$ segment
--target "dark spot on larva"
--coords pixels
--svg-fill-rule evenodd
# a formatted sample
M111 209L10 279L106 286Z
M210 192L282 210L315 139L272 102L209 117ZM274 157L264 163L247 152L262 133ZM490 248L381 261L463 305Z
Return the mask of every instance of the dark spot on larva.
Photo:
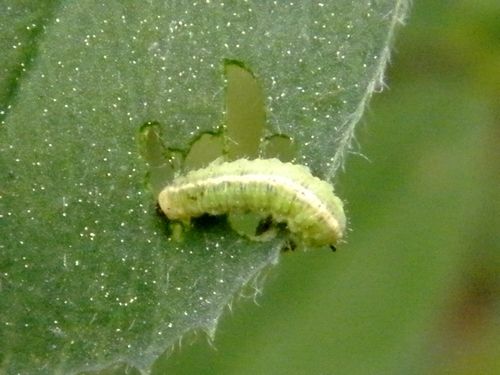
M192 201L196 201L198 200L198 196L193 194L189 194L187 198Z
M258 225L255 231L255 235L258 236L259 236L270 230L273 224L272 216L267 216L266 218L261 220Z
M335 252L336 252L337 249L336 248L334 245L331 245L329 246L332 251Z

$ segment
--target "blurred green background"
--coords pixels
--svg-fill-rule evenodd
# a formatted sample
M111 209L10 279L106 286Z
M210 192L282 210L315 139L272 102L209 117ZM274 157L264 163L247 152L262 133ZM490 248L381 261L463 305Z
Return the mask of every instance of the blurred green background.
M262 294L254 301L250 298L238 298L221 320L214 342L210 344L203 333L184 340L180 346L157 362L155 373L196 374L500 374L500 255L499 251L500 175L500 4L497 0L469 1L447 1L423 0L415 2L406 26L400 29L386 80L388 88L374 98L357 132L361 155L351 155L337 181L338 194L346 200L351 230L348 241L335 252L284 253L279 265L267 273Z

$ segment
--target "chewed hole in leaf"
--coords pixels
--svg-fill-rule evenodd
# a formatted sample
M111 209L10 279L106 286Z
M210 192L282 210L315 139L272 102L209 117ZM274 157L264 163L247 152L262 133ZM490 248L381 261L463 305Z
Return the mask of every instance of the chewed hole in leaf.
M174 179L176 172L180 170L183 158L182 152L178 150L168 149L164 146L161 136L161 128L160 124L156 122L148 121L140 127L137 137L138 146L140 155L147 163L149 167L145 177L145 183L156 197L164 186Z
M297 144L289 137L285 135L274 135L266 138L263 142L263 158L277 158L284 162L291 162L295 159L296 153L296 148Z
M227 144L227 155L229 160L239 159L243 157L248 158L255 158L259 156L259 151L266 124L266 114L264 100L264 94L260 84L254 75L250 70L243 62L231 60L226 60L224 63L224 69L226 80L226 91L225 104L226 108L225 125L225 136Z
M184 162L184 170L192 170L205 167L212 161L222 156L223 155L224 143L222 135L218 134L207 133L201 135L197 140L193 142Z
M264 93L257 79L243 62L232 60L224 60L224 70L226 81L226 117L224 126L214 124L214 131L195 135L192 142L187 150L174 149L169 146L169 142L162 135L162 125L156 121L149 121L141 125L138 135L138 141L139 153L149 166L146 175L146 184L155 196L177 176L189 171L205 167L211 162L222 157L226 160L230 160L242 157L252 159L260 157L267 158L275 157L283 161L290 161L294 159L296 152L296 145L291 138L284 134L266 135L266 119L264 101Z

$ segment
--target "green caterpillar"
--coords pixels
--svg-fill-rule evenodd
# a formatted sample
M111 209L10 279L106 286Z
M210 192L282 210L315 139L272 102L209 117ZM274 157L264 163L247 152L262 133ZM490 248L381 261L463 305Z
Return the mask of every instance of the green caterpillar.
M241 159L231 162L212 162L207 168L191 171L184 176L177 177L161 191L158 198L160 207L167 217L172 220L186 221L204 214L217 215L250 212L267 217L271 216L274 222L286 222L293 239L306 245L315 246L329 245L333 248L342 238L345 230L346 220L341 200L334 194L333 187L328 183L313 176L307 167L290 163L284 163L277 159L258 159L252 160Z

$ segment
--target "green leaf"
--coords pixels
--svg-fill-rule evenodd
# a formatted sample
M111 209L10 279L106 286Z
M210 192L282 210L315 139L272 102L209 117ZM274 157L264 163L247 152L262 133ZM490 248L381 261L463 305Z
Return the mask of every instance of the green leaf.
M316 174L331 179L350 146L354 128L372 91L380 87L395 24L404 16L404 1L293 3L259 2L144 2L48 1L33 8L14 0L4 1L0 31L2 47L0 89L0 369L7 373L69 373L102 368L121 361L146 371L156 358L191 330L202 329L212 334L223 309L242 288L278 259L281 241L257 243L237 235L222 218L186 232L181 243L170 240L168 223L156 210L155 197L146 184L147 163L140 155L137 139L142 125L151 121L159 124L165 146L186 155L192 142L203 134L218 132L225 121L225 61L238 61L251 71L262 88L267 116L266 136L285 135L297 145L296 160L310 165Z

